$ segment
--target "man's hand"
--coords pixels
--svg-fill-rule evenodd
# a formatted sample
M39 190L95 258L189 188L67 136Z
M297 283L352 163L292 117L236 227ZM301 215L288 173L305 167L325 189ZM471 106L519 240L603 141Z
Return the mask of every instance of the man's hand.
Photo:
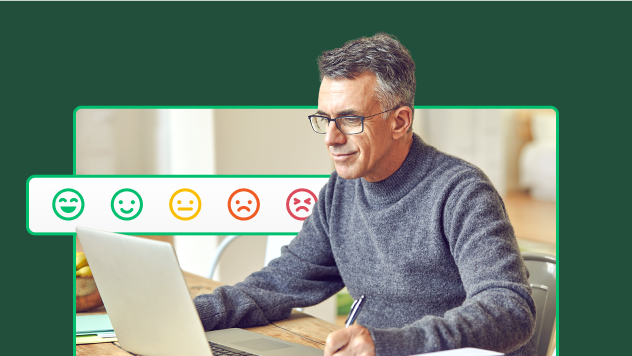
M339 330L328 335L326 342L324 354L326 356L375 356L375 347L370 332L365 328L359 325L353 325L347 328Z

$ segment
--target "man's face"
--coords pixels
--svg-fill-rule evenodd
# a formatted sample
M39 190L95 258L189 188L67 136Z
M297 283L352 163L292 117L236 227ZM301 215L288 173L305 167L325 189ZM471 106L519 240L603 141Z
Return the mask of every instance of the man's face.
M325 141L330 155L334 162L338 175L346 179L352 179L363 177L370 182L384 180L384 159L390 149L392 142L390 126L391 118L384 120L381 114L364 120L364 132L353 135L345 135L331 122L325 136ZM382 112L378 102L374 97L374 90L377 83L376 76L370 72L366 72L353 79L334 79L324 78L320 87L318 106L318 114L334 118L347 115L370 116Z

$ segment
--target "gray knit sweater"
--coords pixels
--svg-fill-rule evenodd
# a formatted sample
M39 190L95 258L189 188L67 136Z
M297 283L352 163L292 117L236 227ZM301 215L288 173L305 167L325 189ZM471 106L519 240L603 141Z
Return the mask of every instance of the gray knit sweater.
M414 135L410 152L399 170L381 182L371 183L361 179L345 180L334 172L321 193L311 216L305 220L301 231L289 245L283 247L281 257L234 286L221 286L211 294L198 296L194 302L206 330L264 325L288 317L292 308L316 305L346 286L354 299L365 294L366 302L356 322L370 330L378 356L399 356L464 347L475 347L503 352L512 355L535 355L535 341L531 339L535 321L535 306L527 280L527 273L502 200L486 176L473 165L438 151Z

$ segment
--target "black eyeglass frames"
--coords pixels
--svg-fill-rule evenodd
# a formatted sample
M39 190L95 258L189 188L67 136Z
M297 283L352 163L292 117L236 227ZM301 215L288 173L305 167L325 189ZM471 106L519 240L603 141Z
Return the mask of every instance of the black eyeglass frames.
M344 134L352 135L362 133L364 129L364 120L396 109L402 106L400 106L369 116L343 116L332 119L321 115L312 115L308 116L312 128L316 133L325 134L330 122L334 121L338 129Z

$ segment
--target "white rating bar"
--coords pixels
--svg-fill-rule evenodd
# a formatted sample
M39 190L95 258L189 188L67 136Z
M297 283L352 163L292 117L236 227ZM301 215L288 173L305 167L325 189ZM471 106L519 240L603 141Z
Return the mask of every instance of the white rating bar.
M146 234L206 234L221 235L246 233L269 234L295 234L299 232L305 219L310 215L321 189L328 182L329 176L31 176L27 182L27 228L31 234L55 235L75 234L75 227L80 226L115 232Z

